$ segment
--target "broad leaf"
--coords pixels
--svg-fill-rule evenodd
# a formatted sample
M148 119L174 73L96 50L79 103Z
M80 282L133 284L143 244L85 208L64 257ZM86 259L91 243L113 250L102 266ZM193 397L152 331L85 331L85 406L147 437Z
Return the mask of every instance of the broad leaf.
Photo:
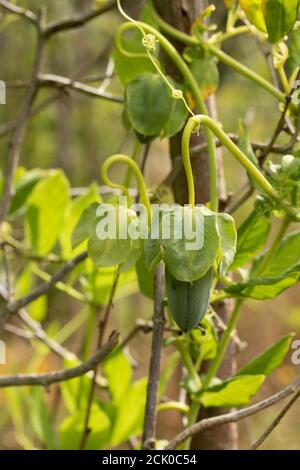
M146 242L146 264L149 269L154 269L162 258L167 267L169 272L175 279L185 282L191 282L196 281L203 277L216 261L220 246L220 240L216 222L216 214L203 207L197 207L194 209L188 206L184 207L178 206L176 208L164 211L162 213L160 228L160 240L154 240L151 239ZM189 231L185 220L190 220L192 224Z
M289 58L287 63L289 70L291 74L299 67L300 67L300 27L296 28L298 29L293 30L290 36L289 43L288 42L289 54Z
M143 247L143 240L139 239L133 239L129 232L130 223L139 223L136 213L122 206L115 206L115 211L108 214L104 209L105 217L98 217L93 224L90 234L88 245L88 251L89 255L97 267L109 267L118 265L122 265L126 269L133 265L141 255ZM120 232L123 222L125 222L125 232L122 236Z
M292 29L297 19L298 12L299 8L299 0L264 0L263 5L264 15L269 36L270 42L275 43L283 39L285 35L289 33Z
M92 403L89 425L91 431L87 440L86 447L87 450L101 450L107 446L109 438L111 424L109 416L102 410L98 404ZM79 450L80 444L84 430L84 406L81 411L76 411L73 415L66 418L62 423L60 427L60 437L62 450Z
M34 188L27 201L26 226L26 231L31 242L34 254L40 256L45 256L53 249L58 239L60 232L62 231L67 209L70 201L69 194L69 184L64 174L60 171L53 171L47 178L39 182Z
M257 375L261 374L266 376L272 373L275 369L281 365L289 351L292 339L291 335L290 335L283 338L268 349L253 359L241 369L237 372L236 376L247 375Z
M189 63L190 68L195 78L200 90L202 95L205 100L217 90L219 85L219 73L217 63L215 58L205 53L201 50L196 48L187 48L184 52L184 57Z
M260 388L265 379L264 375L244 375L239 377L235 377L225 382L211 387L200 395L199 400L204 407L237 407L247 405Z
M251 23L258 29L261 31L266 32L267 30L264 17L262 8L262 4L263 0L239 0L239 3L241 7L242 7Z
M97 210L99 206L99 202L94 202L85 208L80 217L73 231L72 236L72 247L73 249L89 238L90 233L93 226L93 222L95 221L96 217Z
M112 431L111 440L111 445L116 446L127 440L131 437L133 437L141 433L144 417L145 402L147 381L146 379L140 379L132 384L129 388L121 401L117 410L117 414Z
M143 253L141 257L138 260L136 264L136 270L139 284L140 292L147 297L153 299L154 282L154 278L153 274L147 267L145 261L145 254Z
M188 115L188 111L182 99L178 100L176 99L172 99L172 104L168 120L165 123L161 133L161 138L168 138L172 137L181 131L186 122ZM182 89L181 86L172 81L173 86L178 89Z
M24 206L30 194L33 190L37 183L42 180L42 178L46 176L47 173L44 170L37 169L26 172L25 174L16 185L15 189L15 193L12 199L10 207L9 214L11 216L19 213L19 212Z
M112 396L113 401L117 403L121 400L123 396L127 391L131 381L132 377L132 368L127 357L125 356L124 352L119 349L117 349L103 362L102 367L103 372L108 381L109 386L109 390Z
M133 128L140 134L144 136L150 136L154 137L160 135L161 132L169 118L172 108L172 99L170 95L170 91L162 78L157 74L147 74L137 78L129 83L126 90L126 109L129 120Z
M47 408L44 401L44 395L42 391L39 387L33 387L30 392L29 405L31 410L30 417L32 428L35 434L41 443L49 450L53 450L57 449L56 439L53 425L52 425L50 416L49 416Z
M96 205L100 203L100 199L97 192L97 186L93 184L88 189L86 193L72 201L69 207L64 228L61 234L60 239L63 254L64 258L70 256L72 252L72 240L73 232L78 223L86 209L93 203ZM78 238L76 241L80 238L78 232L80 230L79 228L76 234Z
M251 214L239 228L237 234L238 234L237 241L237 248L235 257L230 269L234 270L244 265L253 259L253 257L261 251L267 242L271 227L270 221L266 218L256 212L252 212Z
M145 49L142 43L142 36L140 31L136 31L129 37L122 36L122 46L127 52L141 54L141 57L128 57L122 54L117 47L114 48L113 57L116 72L122 84L126 85L131 81L144 74L151 72L155 72L155 68L147 56Z
M234 259L236 251L237 239L237 234L234 219L230 215L226 214L218 214L217 219L217 226L221 242L220 255L220 263L218 269L220 276L224 276L231 265Z

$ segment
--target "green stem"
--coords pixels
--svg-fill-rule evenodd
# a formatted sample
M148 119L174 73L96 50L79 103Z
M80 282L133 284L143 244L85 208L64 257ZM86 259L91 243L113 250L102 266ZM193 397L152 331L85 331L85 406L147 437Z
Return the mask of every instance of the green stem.
M190 46L200 46L213 55L226 65L240 74L249 79L270 93L281 102L285 102L286 98L286 95L261 76L222 51L216 46L210 42L203 39L190 36L176 29L164 21L157 13L152 4L151 13L161 30L170 36L184 44Z
M282 64L280 64L278 68L278 71L282 85L284 90L287 95L290 93L290 86L285 72L284 65Z
M182 157L183 163L185 170L187 179L189 196L189 204L195 207L195 190L193 174L190 155L190 141L191 135L195 128L195 124L191 117L188 121L185 127L182 138Z
M200 390L202 387L202 383L199 375L195 367L188 349L188 346L181 341L178 341L177 346L181 356L183 363L187 370L190 377L194 382L195 387Z
M147 193L147 189L145 183L144 178L139 167L136 162L129 157L125 155L120 154L116 154L106 159L102 166L101 173L102 178L104 183L113 188L119 189L123 192L128 196L128 188L123 185L118 183L114 183L108 176L108 171L111 166L116 163L125 163L132 171L136 179L137 184L140 195L141 201L147 209L148 213L148 221L151 226L151 214L152 216L150 200Z
M190 118L185 128L183 138L182 151L188 180L190 180L190 174L191 168L189 152L189 143L192 133L199 130L200 126L204 125L209 128L229 151L255 180L262 190L273 199L280 203L280 198L276 191L259 170L227 135L222 129L218 123L217 123L211 118L205 115L199 115Z
M136 139L133 151L131 157L132 160L136 162L140 153L142 146L141 142L137 139ZM124 181L124 186L128 188L130 187L130 183L132 175L132 171L131 168L128 168Z
M214 39L214 37L212 37L211 42L213 44L220 44L227 40L235 37L242 34L249 32L249 27L245 25L237 27L233 28L230 29L230 30L223 33L219 36Z
M201 114L208 115L208 111L205 103L203 99L196 80L188 66L172 44L159 32L148 24L141 22L130 22L122 24L122 31L133 29L138 27L147 33L152 34L155 36L166 53L174 63L184 78L194 98L198 110ZM210 169L210 208L214 211L218 211L218 180L217 163L215 142L212 134L209 129L205 129L206 138L207 140Z
M157 410L158 412L163 411L172 410L176 410L180 412L180 413L187 414L189 413L189 406L183 403L178 402L174 401L169 401L171 402L161 403L157 406Z

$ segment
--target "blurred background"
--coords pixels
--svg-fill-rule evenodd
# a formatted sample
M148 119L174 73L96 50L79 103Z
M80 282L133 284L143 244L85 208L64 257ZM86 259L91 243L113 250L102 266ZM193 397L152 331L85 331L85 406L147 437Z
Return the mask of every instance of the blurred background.
M99 183L101 164L106 157L117 152L131 153L134 141L132 134L127 132L122 125L122 105L81 95L77 92L47 88L40 91L34 107L39 111L31 117L21 156L21 164L28 169L39 168L45 169L59 167L65 172L74 188L88 187L93 181ZM114 32L121 19L117 13L112 12L90 22L82 28L54 36L48 44L43 65L43 72L76 78L95 86L100 86L110 66ZM277 123L279 112L276 102L265 92L221 65L219 69L221 78L217 96L219 118L226 131L238 133L240 118L244 119L254 140L267 141ZM239 325L239 337L250 346L239 354L238 360L241 364L290 332L295 332L296 338L300 340L300 291L298 285L273 301L249 301L244 308ZM7 23L0 15L0 79L7 83L30 80L35 37L33 28L25 21L16 17ZM32 413L32 408L21 412L13 390L0 391L0 449L18 449L32 445L16 436L16 429L21 426L26 437L26 414ZM3 338L7 344L7 366L0 366L0 374L21 372L30 364L32 370L46 371L58 368L62 363L52 354L45 354L38 364L34 358L39 346L33 351L29 343L6 333ZM152 303L139 293L136 280L133 275L120 301L115 303L112 321L124 336L131 330L137 318L148 319L152 313ZM80 304L53 290L41 320L46 328L60 328L81 313ZM264 445L264 449L299 449L300 435L300 402L284 419ZM7 89L7 105L0 105L0 162L3 173L6 165L9 136L7 125L16 117L26 90L18 85ZM241 37L226 42L225 50L242 62L268 77L268 72L263 55L255 41L248 37ZM58 19L92 8L91 0L21 0L19 4L35 11L43 4L47 9L47 21ZM167 141L162 140L154 143L151 147L145 171L148 186L153 186L161 182L170 170ZM244 449L258 437L282 406L275 407L241 423L240 444ZM148 369L150 337L141 333L131 343L130 352L136 378L145 377ZM284 364L266 382L256 400L274 393L291 381L300 368L292 365L289 355ZM226 181L230 192L239 191L245 181L245 175L224 151ZM173 412L160 413L159 434L162 439L173 436L180 424L178 415ZM82 345L82 335L80 329L65 345L80 355ZM179 374L175 374L166 392L169 397L177 398ZM124 90L115 76L108 83L108 91L122 96ZM225 11L219 2L214 2L218 8L214 20L224 28ZM245 219L251 208L252 201L235 215L237 226ZM52 391L46 397L49 406L55 408L55 397ZM18 421L24 420L22 427Z

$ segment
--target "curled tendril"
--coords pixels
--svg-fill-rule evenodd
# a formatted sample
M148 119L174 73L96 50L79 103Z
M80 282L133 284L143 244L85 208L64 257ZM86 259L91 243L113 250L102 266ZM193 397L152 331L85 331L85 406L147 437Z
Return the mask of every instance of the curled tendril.
M104 183L112 188L119 189L129 198L129 193L128 188L121 184L113 182L108 175L108 171L111 166L117 163L123 163L127 165L132 171L135 177L137 184L140 196L141 201L147 209L148 213L148 221L150 226L152 214L150 201L148 196L144 178L139 167L136 162L129 157L125 155L121 154L116 154L106 159L102 166L101 173L102 179Z
M163 72L157 59L152 54L156 49L156 45L160 43L158 37L153 33L146 33L142 23L131 18L123 9L121 4L121 0L117 0L118 8L123 17L129 21L129 23L125 23L119 27L116 35L115 42L116 46L121 53L126 57L135 59L139 58L143 58L147 57L152 63L158 73L162 78L171 91L171 97L177 100L182 100L190 115L194 116L194 114L187 102L182 91L174 89L172 84ZM133 53L128 51L123 47L122 42L122 34L126 31L132 28L138 28L142 35L142 43L146 50L146 54L140 53Z
M182 157L188 183L189 195L189 202L191 205L195 205L195 194L193 176L190 154L190 143L191 135L195 132L199 132L200 126L203 125L209 128L221 142L255 180L262 190L267 195L277 202L281 201L278 193L264 176L257 168L239 148L227 135L220 126L220 125L211 118L205 115L197 115L189 119L184 129L182 141ZM286 210L288 214L296 220L300 217L287 207Z

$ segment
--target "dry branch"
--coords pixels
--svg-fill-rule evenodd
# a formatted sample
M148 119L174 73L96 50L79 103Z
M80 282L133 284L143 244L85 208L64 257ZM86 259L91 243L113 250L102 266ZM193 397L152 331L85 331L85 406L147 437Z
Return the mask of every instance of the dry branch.
M194 435L199 433L207 429L226 424L239 421L245 418L255 414L279 402L295 392L300 386L300 375L292 383L276 394L261 401L256 404L250 406L240 410L200 421L186 429L173 438L165 448L165 450L175 449L182 443Z
M107 343L100 349L97 352L92 358L76 367L65 370L43 374L21 374L10 376L4 376L0 377L0 388L8 387L27 386L42 386L47 387L52 384L69 380L83 375L93 369L98 364L114 349L118 342L119 335L115 330L111 335Z

